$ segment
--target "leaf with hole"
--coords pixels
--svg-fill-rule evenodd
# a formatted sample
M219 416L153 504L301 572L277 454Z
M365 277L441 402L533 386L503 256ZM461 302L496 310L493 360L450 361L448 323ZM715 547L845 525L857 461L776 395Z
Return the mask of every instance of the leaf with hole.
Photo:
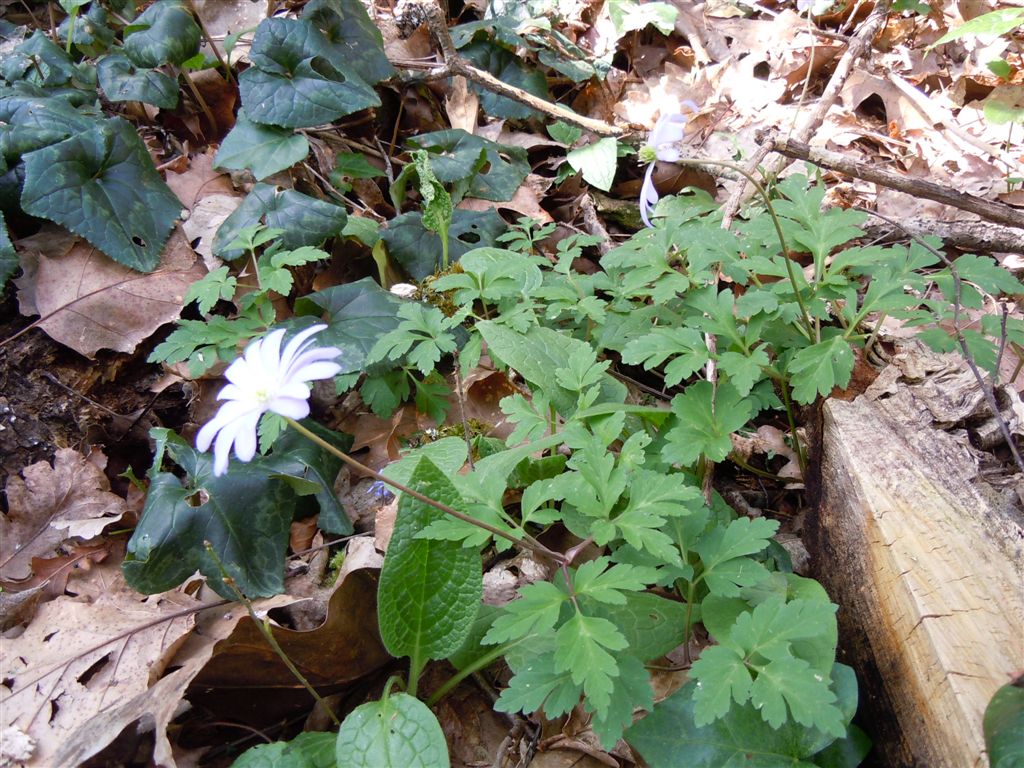
M331 48L332 58L347 62L352 69L370 85L394 75L395 71L384 53L382 34L367 12L366 7L360 0L313 0L303 7L302 18L310 21L321 33Z
M411 212L397 216L389 222L388 229L383 231L381 237L387 246L389 254L412 279L421 280L441 270L442 252L440 236L425 228L421 213ZM448 233L450 263L457 262L467 251L484 246L494 246L498 237L506 231L506 224L495 211L476 212L457 209L453 211L452 221Z
M447 184L470 178L467 196L493 201L506 201L511 199L530 170L525 149L502 145L459 129L451 129L417 136L409 142L415 147L426 149L430 152L431 166L438 180ZM478 171L482 154L485 171Z
M327 44L321 32L308 21L282 18L263 20L257 29L250 55L253 65L238 77L242 103L248 117L255 121L289 128L306 127L329 123L348 114L381 104L375 91L341 60L328 58Z
M159 176L145 147L129 123L118 117L95 124L93 128L56 144L32 152L25 156L25 181L20 202L26 213L54 221L83 237L116 261L139 271L152 271L158 264L163 247L181 210L181 203Z

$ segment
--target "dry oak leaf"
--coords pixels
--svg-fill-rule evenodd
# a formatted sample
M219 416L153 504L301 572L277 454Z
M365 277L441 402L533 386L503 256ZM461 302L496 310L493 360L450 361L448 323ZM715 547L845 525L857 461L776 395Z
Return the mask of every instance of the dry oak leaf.
M162 325L178 318L188 286L201 278L206 272L178 227L172 234L164 250L157 270L148 274L136 272L115 262L87 243L66 232L55 233L52 227L43 227L46 231L17 242L25 275L17 280L19 304L22 315L40 315L39 325L51 338L90 358L103 348L129 353Z
M9 512L0 516L0 579L17 581L29 578L32 574L31 561L34 557L53 557L58 546L71 537L93 538L107 525L120 519L126 508L125 500L110 491L109 483L100 466L71 448L57 450L53 466L43 460L24 469L20 476L10 476L6 488Z
M114 580L96 602L63 596L42 606L21 637L2 640L5 684L0 691L0 728L17 727L35 741L35 749L27 766L74 766L115 739L123 728L93 730L87 739L87 754L72 746L83 742L82 732L96 716L105 715L147 693L194 624L194 613L203 604L180 592L148 597L131 591L120 578ZM142 717L148 709L137 705L132 710L132 720ZM159 703L174 710L179 700Z

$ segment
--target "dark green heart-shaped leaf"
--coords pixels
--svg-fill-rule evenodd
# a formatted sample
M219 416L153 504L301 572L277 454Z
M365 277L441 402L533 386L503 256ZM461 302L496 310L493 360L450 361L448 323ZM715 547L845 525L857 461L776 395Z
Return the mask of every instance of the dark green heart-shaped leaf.
M437 768L450 765L446 739L436 717L426 705L414 697L404 693L394 693L376 701L363 704L351 712L342 724L337 737L335 759L337 765L347 768Z
M240 95L247 114L251 120L291 128L312 126L327 123L345 115L380 104L377 94L349 67L341 61L328 58L329 44L320 31L307 20L275 18L264 20L258 27L250 54L254 66L239 76Z
M1024 764L1024 689L1016 683L1010 683L998 689L986 708L983 721L983 730L992 768L1010 768Z
M394 75L395 71L383 51L383 39L380 31L370 18L361 0L313 0L304 7L302 18L307 19L320 31L331 46L332 59L344 61L361 77L368 83L373 84Z
M274 444L273 453L263 461L263 466L272 472L289 477L310 481L318 488L315 495L320 507L319 528L327 533L347 535L353 532L353 526L333 490L334 482L342 465L342 460L317 445L294 430L287 430ZM343 452L351 448L353 438L321 427L310 419L302 424ZM318 345L331 346L321 333L318 337Z
M0 154L14 163L30 152L59 142L75 134L85 132L97 125L97 120L79 112L63 99L31 95L10 89L3 89L0 93Z
M460 542L416 538L417 534L432 523L445 517L444 513L404 493L400 499L392 536L382 568L378 592L379 618L382 641L392 656L410 656L412 669L419 671L427 659L441 659L458 649L469 632L482 597L482 577L480 555L475 549L462 547ZM428 457L422 457L409 480L410 487L431 498L455 508L462 507L462 498L444 473Z
M250 121L244 111L240 111L235 125L224 139L215 157L215 167L239 170L247 168L251 170L258 181L304 160L310 149L306 137L289 130Z
M108 27L109 19L106 10L97 3L92 3L88 11L76 18L73 32L74 38L73 42L76 48L90 56L98 56L110 48L114 39L114 32ZM66 42L70 29L70 15L64 19L58 28L58 38Z
M413 146L429 150L431 167L440 182L449 183L465 179L474 174L468 192L468 196L494 201L510 200L529 172L530 168L525 149L502 145L474 135L460 129L451 129L417 136L410 142ZM476 173L482 152L485 158L486 173Z
M498 79L515 86L543 99L548 99L547 79L542 72L525 68L520 58L510 51L488 40L481 40L469 44L461 49L461 53L479 67L488 71ZM496 117L511 119L526 119L536 116L537 112L520 103L477 86L473 86L480 95L480 104L486 114Z
M290 189L282 190L267 184L257 184L238 208L223 222L215 237L213 248L215 253L222 258L233 259L242 255L243 251L238 249L228 251L227 247L243 229L263 221L269 227L283 230L280 240L285 248L294 249L303 246L319 246L329 237L339 234L347 223L347 213L343 208Z
M440 237L423 226L421 213L411 212L396 217L389 222L388 228L381 235L388 248L389 254L412 279L421 280L441 269L442 253ZM497 238L508 228L495 211L478 212L455 209L449 232L449 260L454 263L466 252L475 248L496 245Z
M168 455L188 473L186 486L173 473L153 472L143 513L128 545L123 570L128 584L145 595L158 593L179 585L198 569L207 578L211 587L226 599L237 597L224 585L217 559L247 597L269 596L283 592L285 554L296 496L287 483L273 478L259 460L247 464L231 461L228 472L220 477L213 476L211 454L201 454L170 430L154 430L159 458L165 446ZM206 551L205 542L209 540L216 558Z
M167 64L179 65L196 54L199 49L201 31L186 6L179 0L159 0L138 16L126 30L124 50L128 57L139 67L152 68Z
M24 79L33 84L46 88L68 84L78 71L69 55L42 32L37 30L29 39L22 43L0 61L0 75L9 82L13 83Z
M2 211L0 211L0 289L19 267L19 261L15 250L9 237L4 216Z
M298 299L295 306L296 314L321 316L326 314L329 327L317 337L326 346L338 348L342 353L336 361L342 366L341 374L359 372L365 369L365 360L370 350L381 336L396 328L401 321L396 312L404 300L379 287L371 278L364 278L358 281L328 288Z
M181 210L181 203L159 176L146 149L130 124L118 117L97 124L89 130L48 147L34 151L25 156L25 182L21 197L22 209L32 215L49 219L80 235L117 262L140 271L149 272L156 268L165 242Z
M97 65L99 83L109 101L113 102L130 101L141 101L165 109L174 109L178 102L178 85L176 81L157 69L137 68L128 57L120 54L112 54L102 58Z

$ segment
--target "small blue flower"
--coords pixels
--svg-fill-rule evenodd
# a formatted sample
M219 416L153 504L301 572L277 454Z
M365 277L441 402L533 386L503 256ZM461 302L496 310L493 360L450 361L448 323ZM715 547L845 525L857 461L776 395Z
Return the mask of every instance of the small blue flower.
M383 481L378 480L372 483L367 492L379 501L386 503L390 502L394 497L394 495Z

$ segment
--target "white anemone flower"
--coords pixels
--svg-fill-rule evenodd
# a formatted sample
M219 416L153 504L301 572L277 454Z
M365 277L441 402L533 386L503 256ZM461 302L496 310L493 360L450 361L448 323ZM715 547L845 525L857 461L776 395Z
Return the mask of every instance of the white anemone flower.
M229 383L218 393L217 400L226 400L217 413L199 432L196 439L197 449L205 452L214 444L214 474L219 477L227 471L232 444L236 457L246 463L255 455L257 444L257 427L260 417L268 411L296 420L304 418L309 414L310 381L330 378L341 372L341 366L332 360L342 353L336 348L315 348L310 337L326 328L325 324L317 324L294 335L282 351L281 346L285 333L284 329L274 331L263 338L249 343L243 354L228 367L224 374Z
M652 178L653 172L657 161L668 162L676 162L682 157L678 144L684 138L688 117L681 113L668 113L660 116L654 128L649 135L647 143L640 153L641 159L649 162L645 175L639 202L640 213L645 226L652 227L649 217L660 198ZM691 101L685 101L681 103L695 114L699 111L696 104Z

